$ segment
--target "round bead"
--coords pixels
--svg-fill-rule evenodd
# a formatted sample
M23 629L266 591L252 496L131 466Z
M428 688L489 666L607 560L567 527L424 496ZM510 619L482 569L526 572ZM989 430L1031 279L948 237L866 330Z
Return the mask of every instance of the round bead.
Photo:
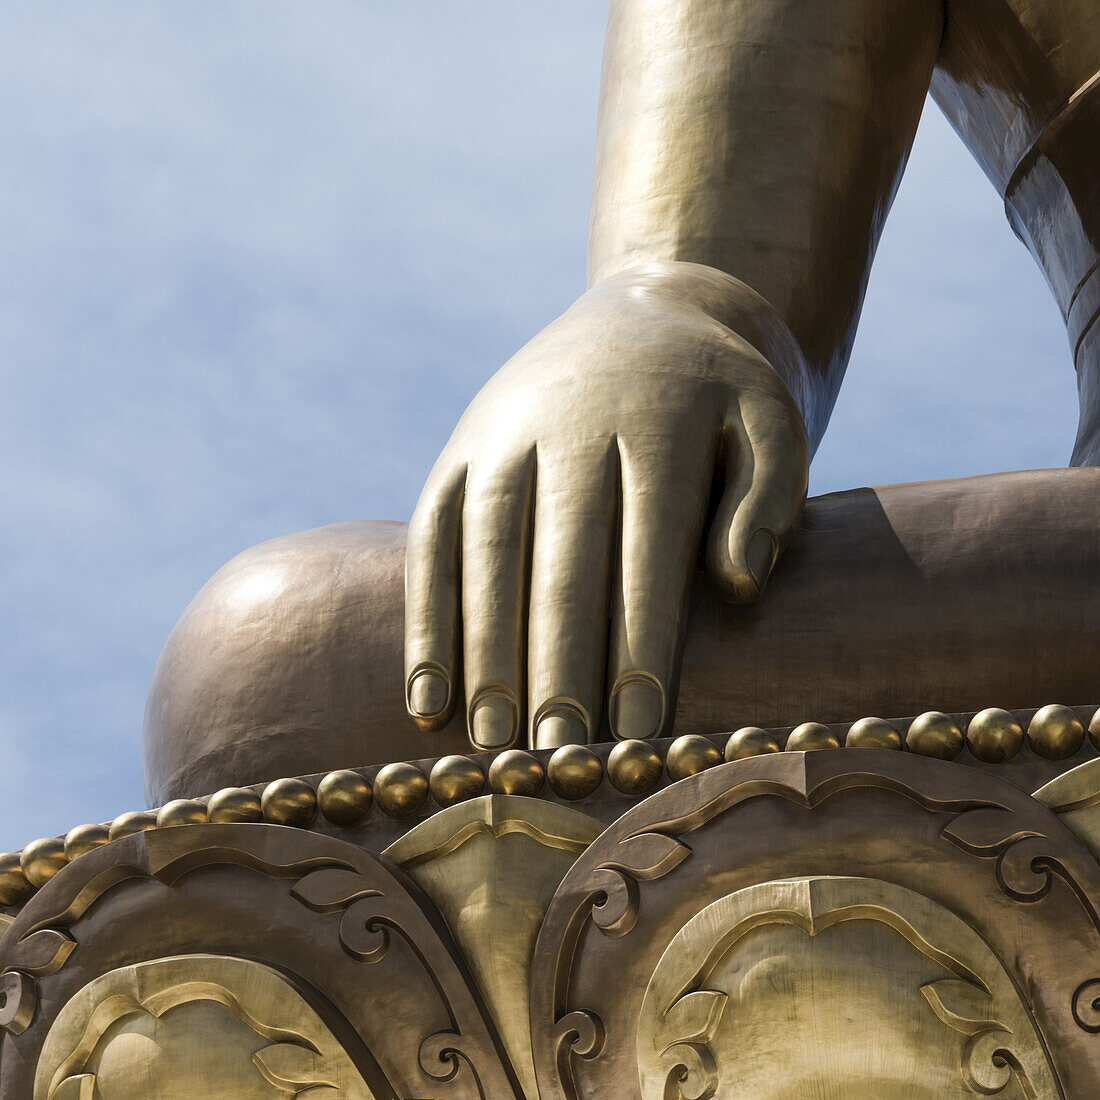
M361 820L369 811L372 801L372 792L370 784L357 772L350 770L339 770L330 773L324 777L319 785L317 793L320 808L325 818L337 825L349 826Z
M433 798L441 807L448 807L481 795L485 786L485 776L480 767L470 758L462 755L452 755L440 759L432 767L429 778L429 784Z
M21 853L0 853L0 906L13 906L21 903L32 895L34 889L21 866Z
M1075 755L1082 746L1084 738L1084 727L1069 707L1053 704L1044 707L1035 713L1028 727L1027 736L1032 748L1038 755L1050 760L1061 760Z
M408 816L418 811L424 804L428 796L429 782L421 770L408 763L395 763L384 766L376 775L374 782L374 798L381 810L388 815L396 817Z
M1002 709L988 708L973 716L968 726L967 739L971 752L978 760L988 763L1000 763L1012 759L1022 747L1024 736L1022 727L1012 714Z
M157 828L163 828L181 825L204 823L208 821L207 807L201 801L186 799L176 799L165 804L157 813Z
M23 849L20 862L28 881L35 887L41 887L68 863L64 848L64 841L59 838L43 838L31 842Z
M64 840L64 848L67 859L71 861L104 844L108 843L110 839L108 826L101 824L86 824L75 827L69 831Z
M856 722L849 728L845 740L845 748L875 748L897 750L902 748L901 736L893 725L879 717L866 717Z
M724 759L730 761L755 756L776 753L782 749L778 741L772 734L759 727L749 726L740 729L731 734L725 746Z
M156 827L156 813L144 811L131 811L121 815L112 822L109 829L109 837L111 841Z
M1095 748L1100 749L1100 708L1098 708L1091 718L1088 728L1089 736Z
M545 771L541 762L533 754L517 749L509 749L498 754L490 764L488 776L490 789L493 793L533 797L537 796L542 790L545 780Z
M603 765L598 756L590 749L582 745L571 744L559 747L551 757L547 768L550 785L554 792L564 799L575 801L590 795L600 786L603 776Z
M785 751L809 751L837 748L841 747L839 739L830 728L822 724L813 722L807 722L798 726L789 734L785 747Z
M930 711L919 716L911 723L906 735L906 747L910 751L923 756L955 761L962 749L965 738L954 720L947 715L940 712Z
M721 762L722 756L715 745L707 738L700 735L684 735L674 740L668 749L666 757L666 766L670 779L675 782L710 768Z
M263 811L260 797L253 791L246 788L228 787L217 791L209 800L207 808L209 820L216 823L247 823L263 821Z
M662 761L658 752L646 741L635 739L619 741L611 750L607 764L608 776L612 785L619 791L628 795L639 795L650 792L659 781L662 773Z
M266 786L261 798L261 804L264 820L279 825L304 828L310 824L315 816L317 805L316 793L311 785L302 779L287 778L274 781Z

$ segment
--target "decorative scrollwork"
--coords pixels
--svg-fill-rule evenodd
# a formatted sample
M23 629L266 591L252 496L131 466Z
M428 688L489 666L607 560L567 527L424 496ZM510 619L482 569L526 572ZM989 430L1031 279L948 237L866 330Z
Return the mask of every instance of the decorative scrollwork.
M1072 1010L1074 1020L1081 1029L1092 1034L1100 1034L1100 977L1084 981L1076 990L1073 997Z
M34 1016L37 1002L37 989L34 981L26 975L16 971L9 971L0 976L0 1029L5 1030L14 1035L18 1035L26 1030Z

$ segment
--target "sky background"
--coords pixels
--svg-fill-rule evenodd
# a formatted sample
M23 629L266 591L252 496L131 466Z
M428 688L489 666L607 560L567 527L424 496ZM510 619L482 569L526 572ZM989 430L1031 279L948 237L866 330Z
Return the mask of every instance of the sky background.
M141 807L140 734L145 695L159 649L188 600L223 562L253 543L304 528L355 518L409 519L421 483L467 401L492 372L581 292L605 3L594 0L455 0L55 2L6 7L0 50L0 373L0 850ZM1066 464L1076 427L1075 381L1059 313L1035 265L1008 228L998 196L930 103L875 268L846 385L811 473L811 491Z

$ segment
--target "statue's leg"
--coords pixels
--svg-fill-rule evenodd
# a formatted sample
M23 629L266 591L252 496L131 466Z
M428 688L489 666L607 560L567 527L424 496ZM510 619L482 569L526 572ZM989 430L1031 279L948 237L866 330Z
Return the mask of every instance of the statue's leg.
M759 603L736 608L724 603L704 581L696 585L674 733L715 733L745 725L790 726L806 720L845 721L873 713L890 719L934 709L954 711L1100 702L1100 544L1095 515L1100 469L1037 471L850 491L809 500L803 524ZM144 734L145 781L152 802L208 793L227 785L469 751L461 718L437 733L421 733L405 715L402 672L404 524L346 523L281 538L246 551L220 570L193 600L165 645L150 690Z
M934 96L1003 197L1010 222L1042 268L1064 316L1078 377L1080 424L1071 460L1073 465L1100 465L1100 157L1100 21L1095 0L959 0L948 5L947 29L932 86Z

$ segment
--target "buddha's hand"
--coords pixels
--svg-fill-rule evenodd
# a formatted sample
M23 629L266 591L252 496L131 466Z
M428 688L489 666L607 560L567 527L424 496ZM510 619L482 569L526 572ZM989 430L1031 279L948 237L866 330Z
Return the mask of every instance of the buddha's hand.
M721 272L691 264L660 264L633 269L597 285L511 359L475 397L429 476L409 528L406 571L406 684L408 709L421 729L439 729L451 719L460 672L464 681L469 736L478 749L499 749L514 743L526 724L532 748L594 741L606 701L612 732L619 738L655 737L670 727L689 588L714 487L722 491L707 542L708 574L735 604L756 600L800 514L807 486L808 448L802 414L785 382L757 347L784 361L788 377L801 358L784 326L757 295Z

